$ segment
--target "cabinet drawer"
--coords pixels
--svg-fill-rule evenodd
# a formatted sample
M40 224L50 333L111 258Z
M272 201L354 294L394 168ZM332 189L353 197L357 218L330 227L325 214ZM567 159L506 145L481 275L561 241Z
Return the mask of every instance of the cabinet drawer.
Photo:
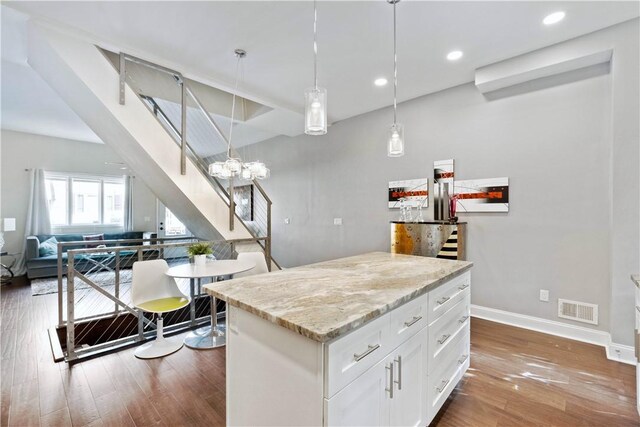
M405 304L390 312L390 322L391 348L395 348L422 329L427 323L427 306L428 300L427 295L423 295Z
M459 360L461 365L470 357L470 335L468 327L464 327L452 342L442 351L435 356L428 366L428 372L431 374L443 370L450 361L454 359Z
M460 276L455 278L448 282L429 292L428 297L428 323L432 323L445 313L459 301L470 294L470 272L466 272Z
M429 327L428 349L429 359L429 366L435 366L436 360L440 360L445 357L442 356L453 343L457 342L458 338L469 332L470 298L467 296L431 325Z
M463 356L469 352L465 349L460 354L455 357L448 358L446 363L434 372L430 373L427 378L428 386L427 394L428 398L428 414L429 422L433 419L461 377L460 372L460 368L464 366L468 366L468 359Z
M327 345L325 351L325 385L324 394L325 398L330 398L337 392L385 357L393 349L390 345L389 320L389 314L380 317Z

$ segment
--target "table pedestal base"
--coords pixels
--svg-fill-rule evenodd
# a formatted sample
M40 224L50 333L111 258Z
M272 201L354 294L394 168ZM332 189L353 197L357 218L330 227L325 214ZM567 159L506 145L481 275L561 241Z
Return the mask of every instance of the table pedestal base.
M211 349L221 347L226 344L226 326L220 322L215 330L214 330L209 326L198 329L189 333L184 340L184 344L188 347L194 349Z

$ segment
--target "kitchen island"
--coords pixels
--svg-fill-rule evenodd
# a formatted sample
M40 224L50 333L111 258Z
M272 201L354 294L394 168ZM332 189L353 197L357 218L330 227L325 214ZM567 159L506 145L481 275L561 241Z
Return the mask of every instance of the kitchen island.
M228 425L428 425L469 366L470 262L454 261L377 252L207 285L206 292L227 302L226 395Z

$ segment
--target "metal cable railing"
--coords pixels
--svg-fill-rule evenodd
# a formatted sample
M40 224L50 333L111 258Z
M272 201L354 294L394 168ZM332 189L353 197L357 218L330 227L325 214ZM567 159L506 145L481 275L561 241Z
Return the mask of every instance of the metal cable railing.
M182 237L182 241L157 239L138 239L114 246L113 241L91 241L92 245L109 245L105 247L84 247L88 242L63 242L68 249L59 257L66 260L66 278L59 274L59 295L64 297L65 304L59 305L59 336L64 343L65 359L71 361L108 351L127 345L132 345L154 338L156 326L151 316L135 308L131 302L132 267L135 262L156 259L164 259L170 267L190 262L186 248L198 239ZM210 314L208 296L202 293L201 282L193 289L194 284L187 279L175 279L183 294L192 296L193 303L190 307L169 313L164 316L167 333L175 333L199 326L207 322ZM266 238L207 242L213 250L213 257L218 260L236 258L236 245L252 245L259 250L264 246L258 244ZM225 315L221 309L218 314Z

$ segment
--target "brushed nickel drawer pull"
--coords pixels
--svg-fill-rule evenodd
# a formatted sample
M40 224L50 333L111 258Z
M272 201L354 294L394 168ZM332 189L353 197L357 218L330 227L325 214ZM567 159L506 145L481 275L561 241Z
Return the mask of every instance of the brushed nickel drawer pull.
M458 360L458 364L462 364L468 359L468 355L464 355Z
M403 324L407 327L409 327L416 323L423 318L421 317L423 316L414 316L412 319L412 320L406 322Z
M463 285L458 287L459 290L463 290L469 287L469 284L465 284Z
M357 363L358 362L379 348L381 346L378 344L374 345L368 345L368 349L364 352L360 354L354 354L354 359Z
M438 341L439 344L443 344L449 339L451 335L449 334L445 334L447 335L443 335Z
M438 305L441 305L448 301L451 298L449 297L445 297L441 298L442 299L436 301Z
M400 391L402 388L402 359L400 355L393 361L397 362L398 368L398 380L394 382L397 384L398 384L398 390Z
M385 365L385 369L389 370L389 377L390 375L389 381L390 387L388 388L385 387L385 391L389 392L389 395L390 399L393 399L393 394L394 388L393 383L394 385L394 362L392 362L388 365L389 366Z
M443 380L439 388L438 386L436 389L439 392L437 393L442 393L450 381L451 380Z
M461 324L465 322L469 317L469 315L467 315L463 316L463 317L459 319L459 323L461 323Z

